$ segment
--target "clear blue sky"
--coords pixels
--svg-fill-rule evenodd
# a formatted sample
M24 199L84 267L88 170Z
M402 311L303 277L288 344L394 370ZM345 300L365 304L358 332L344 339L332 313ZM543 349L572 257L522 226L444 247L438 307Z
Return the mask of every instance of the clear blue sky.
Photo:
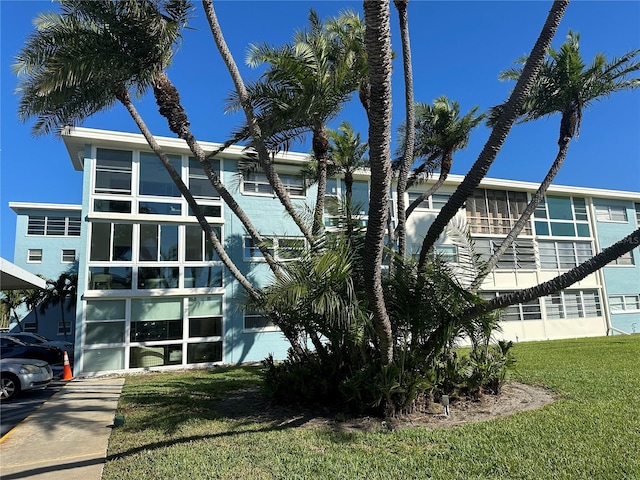
M477 104L482 111L505 100L513 84L497 81L498 73L512 66L514 60L529 53L550 7L551 1L445 2L410 0L409 11L416 101L430 102L441 94L459 102L464 113ZM7 207L11 201L77 204L81 202L81 173L73 170L62 141L52 137L31 137L31 124L20 124L16 118L16 79L10 68L16 53L32 29L32 20L39 12L57 9L57 4L49 2L0 0L1 34L1 75L0 244L2 257L13 261L15 233L15 213ZM584 115L580 137L572 142L567 159L555 183L640 192L640 90L630 93L619 93L589 108ZM179 88L196 136L202 140L220 142L225 140L230 129L241 122L242 118L223 114L224 100L232 87L229 76L219 58L202 12L200 3L196 1L196 15L168 74ZM305 27L310 6L315 8L322 18L336 15L341 9L350 8L362 14L362 2L336 1L216 1L217 12L228 43L246 79L253 79L259 73L243 66L247 44L266 42L276 46L289 41L295 29ZM571 29L581 33L581 53L589 62L598 51L610 58L640 47L640 1L574 1L569 6L553 44L557 48ZM490 177L537 181L542 179L556 154L559 116L515 127L489 173ZM87 119L83 126L87 127L137 132L136 127L121 106ZM465 174L488 138L488 130L482 126L473 133L469 147L454 158L453 173ZM395 17L392 39L397 55L394 73L394 129L403 121L403 93L400 48ZM172 136L148 96L139 106L154 135ZM366 138L366 119L357 103L345 109L337 121L348 120ZM293 150L308 151L308 145L298 145Z

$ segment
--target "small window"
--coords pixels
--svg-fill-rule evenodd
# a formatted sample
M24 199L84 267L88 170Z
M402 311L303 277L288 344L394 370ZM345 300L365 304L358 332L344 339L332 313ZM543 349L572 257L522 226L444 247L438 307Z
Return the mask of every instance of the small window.
M263 255L259 248L254 244L253 239L249 237L244 237L244 259L262 259ZM263 236L263 240L267 247L270 253L273 255L273 246L274 242L272 238L264 237Z
M256 311L247 311L244 315L244 329L247 330L268 331L272 331L277 330L277 327L268 319L261 313Z
M27 262L30 263L42 263L42 249L29 249L28 251L28 255Z
M628 221L626 209L624 206L612 205L596 205L596 217L598 221L621 222L625 223Z
M63 249L62 252L62 263L72 263L75 261L76 257L76 251L72 249Z
M71 322L69 321L59 321L58 324L57 334L59 335L63 335L67 334L67 335L71 334Z
M634 265L634 260L632 251L629 251L612 261L609 265Z

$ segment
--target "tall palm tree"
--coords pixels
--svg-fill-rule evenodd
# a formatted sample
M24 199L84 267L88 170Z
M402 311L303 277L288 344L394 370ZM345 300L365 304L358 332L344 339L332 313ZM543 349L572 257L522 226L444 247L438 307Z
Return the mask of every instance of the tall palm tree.
M378 342L382 365L390 365L393 361L393 335L390 318L386 309L381 277L384 240L386 232L391 176L390 144L391 140L391 83L392 55L390 37L390 10L388 1L364 2L364 12L366 27L365 41L369 66L369 80L371 92L369 118L370 190L377 193L370 196L368 224L365 239L364 282Z
M421 173L432 165L437 164L440 171L438 180L432 187L409 205L406 212L408 218L418 205L435 193L441 186L447 178L452 166L454 153L468 146L471 131L480 124L485 117L485 114L476 115L479 107L474 107L464 116L460 117L460 107L457 101L451 101L445 96L440 96L433 101L433 105L422 103L416 103L416 119L415 123L416 135L416 143L415 156L423 160L410 177L409 184L417 180Z
M511 128L519 115L524 104L529 95L544 61L545 55L555 34L569 2L568 0L555 0L548 14L545 22L514 89L505 105L502 113L496 122L486 143L477 160L429 228L423 242L418 263L419 270L423 272L429 252L450 221L477 187L485 176L503 144Z
M71 311L75 309L77 298L77 274L62 273L56 280L47 280L47 288L43 293L43 297L39 307L40 313L44 314L49 307L60 306L61 317L65 341L68 341L67 328L66 324L65 311Z
M18 55L14 68L20 79L18 91L20 95L19 116L24 121L37 116L33 129L35 135L59 132L62 127L78 123L96 112L110 108L118 101L124 105L188 202L221 259L243 286L251 293L252 286L230 260L189 191L156 142L131 102L130 89L141 95L149 88L153 88L161 108L162 114L166 116L173 131L186 138L189 144L196 153L211 181L234 212L243 223L273 269L277 267L257 231L212 170L204 154L188 129L188 120L179 102L179 96L163 71L171 61L174 46L180 39L181 29L189 18L191 6L188 2L180 0L119 1L101 0L93 2L62 0L61 5L62 14L41 14L36 20L37 31L28 38L25 46Z
M312 132L312 147L317 164L317 194L314 212L313 235L321 233L326 188L329 141L327 125L339 112L359 86L361 77L355 69L361 65L361 60L352 54L339 36L328 30L312 9L309 15L309 29L295 32L292 43L278 48L264 44L251 46L247 55L248 64L254 67L269 64L260 79L247 87L250 102L256 114L257 122L270 150L289 149L292 142ZM232 134L234 141L251 139L249 126L245 124ZM228 106L229 111L239 110L242 104L236 92L230 99ZM354 17L348 16L350 23Z
M396 230L398 241L398 254L403 258L406 250L406 238L405 227L407 214L405 212L405 200L404 195L407 187L410 168L414 158L414 151L415 131L411 129L405 129L405 136L402 143L404 147L401 157L396 188L397 198L397 223ZM405 125L413 125L415 120L413 77L408 17L408 0L394 0L398 15L403 56L403 74L405 89ZM389 228L390 237L393 237L391 228ZM390 238L391 243L395 242L395 238Z
M637 59L640 54L640 49L635 49L617 58L607 60L604 54L597 54L591 64L587 66L579 50L579 34L570 30L565 41L558 50L550 49L536 81L523 106L518 124L557 114L561 115L557 155L546 176L541 184L501 245L488 260L489 271L493 269L503 254L510 247L527 223L555 177L566 157L570 141L579 134L584 110L598 100L609 97L612 93L640 87L640 77L628 78L640 69L640 63ZM516 67L501 73L500 80L518 80L522 74L522 67ZM503 104L492 108L489 123L493 124L503 109ZM484 280L480 277L476 282L476 287ZM523 64L527 58L518 61Z
M44 292L42 289L31 289L25 291L24 303L27 308L33 312L35 319L36 331L38 331L39 327L38 307L42 300L43 300ZM41 274L36 275L46 280Z

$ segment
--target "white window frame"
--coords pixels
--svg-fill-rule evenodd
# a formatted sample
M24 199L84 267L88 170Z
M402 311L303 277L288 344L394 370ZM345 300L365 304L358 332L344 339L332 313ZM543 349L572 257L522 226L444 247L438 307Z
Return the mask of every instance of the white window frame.
M545 308L544 313L545 318L549 320L560 320L565 319L569 320L583 318L599 318L603 316L602 300L598 290L590 289L586 290L564 290L549 296L542 297ZM559 306L559 316L550 317L548 308L551 306L550 303ZM577 295L577 301L575 310L579 313L575 315L570 314L574 309L568 307L572 307L571 298L576 298ZM590 294L588 297L587 293L591 294L595 294L596 305L589 304ZM588 315L594 306L598 311L596 315Z
M297 237L285 236L281 237L271 236L266 236L262 238L268 246L268 249L273 257L277 260L283 262L298 260L301 256L293 257L283 256L279 254L280 246L280 242L302 242L301 253L306 247L306 240L302 237ZM254 243L252 238L248 236L243 236L243 259L246 261L264 262L265 260L260 250ZM283 246L282 249L290 250L292 248Z
M598 222L624 223L628 223L628 219L627 210L625 206L619 205L612 205L595 205L596 218ZM616 218L616 216L620 216L623 218Z
M247 318L265 318L261 313L254 311L244 311L243 316L243 332L277 332L281 330L269 321L265 319L265 326L261 327L247 327Z
M27 263L42 263L43 257L43 250L41 249L28 249L27 254Z
M61 319L58 323L57 334L58 336L63 335L65 335L65 329L64 327L66 323L66 334L69 335L71 334L71 329L72 331L71 325L71 321L67 319L64 323Z
M247 195L268 196L273 197L275 194L265 173L260 171L255 172L251 171L242 173L242 194ZM285 189L291 197L306 198L306 188L304 178L299 174L277 172ZM300 182L294 184L290 181L294 178Z
M617 294L615 295L610 295L608 296L610 310L612 314L620 314L627 313L640 312L640 294Z
M76 258L76 250L74 249L63 249L61 253L61 263L71 263L75 262ZM70 261L69 259L70 254L73 257Z

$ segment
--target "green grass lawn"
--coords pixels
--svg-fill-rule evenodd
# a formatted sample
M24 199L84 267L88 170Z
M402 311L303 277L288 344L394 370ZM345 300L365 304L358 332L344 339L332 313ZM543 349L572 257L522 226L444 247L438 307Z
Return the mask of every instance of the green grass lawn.
M509 417L450 429L432 429L416 428L374 433L341 433L321 428L296 428L226 417L216 410L217 401L230 391L261 383L256 367L127 376L117 412L126 416L126 424L112 431L103 480L128 479L427 479L640 479L640 335L517 344L514 348L517 363L514 380L548 387L561 396L559 400L538 410L518 413Z

